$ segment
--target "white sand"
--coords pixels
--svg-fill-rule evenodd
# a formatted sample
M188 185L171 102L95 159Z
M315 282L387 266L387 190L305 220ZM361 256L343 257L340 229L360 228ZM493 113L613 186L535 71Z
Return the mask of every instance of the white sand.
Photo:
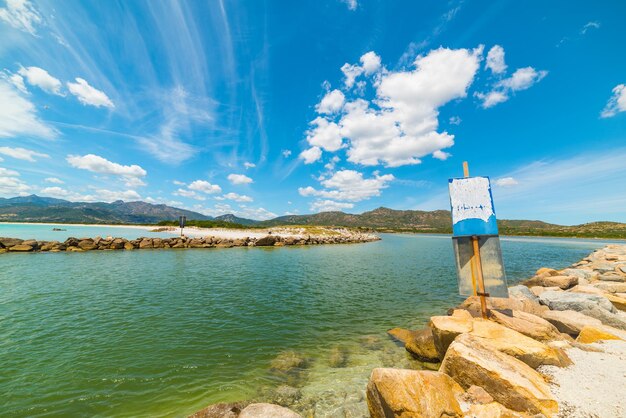
M242 239L246 237L253 238L261 238L267 236L269 230L263 229L256 229L252 230L240 229L210 228L185 227L183 232L185 236L196 237L203 237L210 236L229 239ZM172 233L179 236L180 236L180 228L175 227ZM296 235L280 234L282 236L294 236Z
M541 372L553 377L551 389L560 406L559 417L578 418L585 418L626 417L626 341L605 341L590 345L596 348L600 348L604 352L591 352L573 348L567 352L574 364L566 368L561 368L554 366L544 366L540 368Z

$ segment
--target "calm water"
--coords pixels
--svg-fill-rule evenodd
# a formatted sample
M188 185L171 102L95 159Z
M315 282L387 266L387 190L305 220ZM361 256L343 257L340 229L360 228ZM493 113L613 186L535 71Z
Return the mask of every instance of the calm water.
M273 358L288 349L310 358L307 373L289 384L301 387L304 398L328 407L317 412L323 416L356 393L355 408L363 408L362 392L372 367L397 364L397 359L406 360L405 351L389 342L384 333L389 327L422 327L431 314L441 313L458 302L450 238L441 236L411 235L384 235L380 242L359 245L195 250L156 250L74 253L0 254L0 411L7 416L183 416L214 402L263 396L264 390L285 382L269 369ZM510 283L525 277L541 266L564 267L602 246L604 242L554 239L503 239L502 247ZM339 347L349 357L341 367L330 367L329 354Z
M69 237L89 237L93 238L97 236L105 237L109 235L115 237L134 239L141 237L171 237L172 234L165 232L149 232L156 227L137 228L118 226L99 226L91 225L87 226L77 225L55 224L0 223L0 237L8 237L26 239L35 239L49 241L55 240L61 242L65 240ZM53 228L63 229L63 231L53 231Z

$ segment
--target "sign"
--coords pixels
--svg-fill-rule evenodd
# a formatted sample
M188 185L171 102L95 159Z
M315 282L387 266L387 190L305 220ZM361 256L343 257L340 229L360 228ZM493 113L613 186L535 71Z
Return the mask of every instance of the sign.
M487 237L482 236L477 237L480 256L480 260L484 290L491 297L508 297L508 287L504 268L502 258L499 238L492 236ZM453 237L453 244L457 271L459 294L463 296L469 296L476 295L477 282L479 278L476 270L476 266L472 266L472 259L474 255L474 249L471 241L472 237Z
M451 209L453 226L453 236L457 237L464 236L498 235L498 231L495 211L492 198L490 182L488 177L468 177L466 178L457 178L449 180L449 188Z
M181 229L185 227L186 220L186 216L180 216L179 219L179 225Z

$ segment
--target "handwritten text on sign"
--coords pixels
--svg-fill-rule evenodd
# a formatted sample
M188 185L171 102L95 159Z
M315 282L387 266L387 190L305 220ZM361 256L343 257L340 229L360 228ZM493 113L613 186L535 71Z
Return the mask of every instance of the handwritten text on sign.
M449 187L453 225L467 219L480 219L487 223L489 218L494 215L493 205L490 190L489 178L484 177L474 177L470 178L454 179L449 182Z

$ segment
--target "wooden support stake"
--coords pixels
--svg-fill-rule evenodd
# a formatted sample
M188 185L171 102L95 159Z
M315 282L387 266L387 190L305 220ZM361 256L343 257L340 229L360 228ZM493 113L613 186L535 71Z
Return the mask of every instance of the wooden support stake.
M478 236L471 237L473 250L473 254L471 261L472 282L474 295L479 295L481 306L481 313L483 318L487 320L488 314L485 291L480 252ZM467 161L463 161L463 167L464 177L469 177L469 169Z

